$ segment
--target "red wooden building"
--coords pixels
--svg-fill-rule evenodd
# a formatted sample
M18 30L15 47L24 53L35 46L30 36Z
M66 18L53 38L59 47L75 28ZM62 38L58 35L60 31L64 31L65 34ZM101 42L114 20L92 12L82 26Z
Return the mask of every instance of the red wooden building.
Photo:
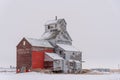
M34 39L30 38L23 38L19 43L17 46L17 70L16 68L17 72L16 70L17 73L22 72L27 72L31 71L35 69L43 69L44 67L44 62L45 52L50 52L48 53L54 52L54 49L51 45L47 40Z

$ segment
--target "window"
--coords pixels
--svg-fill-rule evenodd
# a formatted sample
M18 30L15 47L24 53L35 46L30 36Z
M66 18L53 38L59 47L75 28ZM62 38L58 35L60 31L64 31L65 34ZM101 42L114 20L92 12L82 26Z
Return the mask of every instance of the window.
M24 47L26 43L24 40L23 43Z
M54 26L52 25L48 25L48 29L54 28Z
M75 55L75 53L72 54Z
M48 29L50 29L50 26L48 24Z
M50 31L52 32L57 31L57 29L53 29L53 30Z
M61 54L59 55L62 55L62 51L58 52Z

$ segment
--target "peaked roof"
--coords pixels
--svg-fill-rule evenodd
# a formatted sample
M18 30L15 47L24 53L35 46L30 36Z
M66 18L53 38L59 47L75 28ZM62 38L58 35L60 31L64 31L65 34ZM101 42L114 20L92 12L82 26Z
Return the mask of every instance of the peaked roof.
M63 44L62 44L58 44L56 45L63 49L67 51L80 51L71 45Z
M50 53L46 52L45 54L49 56L51 58L55 60L57 60L64 59L57 54L55 53Z
M56 20L50 20L45 23L45 25L56 24L62 21L64 21L66 25L66 22L65 19L58 19Z
M53 46L46 40L37 39L29 38L25 38L32 46L43 47L48 47L53 48Z

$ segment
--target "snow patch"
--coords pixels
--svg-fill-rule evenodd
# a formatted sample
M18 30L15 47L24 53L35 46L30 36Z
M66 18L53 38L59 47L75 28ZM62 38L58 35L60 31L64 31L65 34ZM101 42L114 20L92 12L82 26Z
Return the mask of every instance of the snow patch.
M57 45L67 51L80 51L71 45L61 44L57 44Z
M58 55L59 54L53 53L46 53L48 52L44 53L50 57L55 60L59 60L64 59Z
M120 80L120 74L116 74L102 75L88 75L74 74L47 74L34 72L31 72L27 73L18 73L20 74L12 73L0 73L0 80Z

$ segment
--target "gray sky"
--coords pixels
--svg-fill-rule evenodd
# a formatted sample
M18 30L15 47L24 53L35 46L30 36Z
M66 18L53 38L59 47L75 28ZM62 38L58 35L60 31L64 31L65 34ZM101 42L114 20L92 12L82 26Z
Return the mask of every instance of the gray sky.
M0 66L13 65L17 64L16 63L16 46L20 40L24 37L40 38L40 37L44 32L44 25L46 21L56 19L53 17L58 16L58 18L65 18L65 19L67 23L67 29L69 33L73 40L74 46L75 46L80 50L83 52L83 60L87 62L83 63L83 68L108 67L113 68L117 68L117 65L120 64L120 12L120 0L0 0L0 39L1 37L0 44Z

